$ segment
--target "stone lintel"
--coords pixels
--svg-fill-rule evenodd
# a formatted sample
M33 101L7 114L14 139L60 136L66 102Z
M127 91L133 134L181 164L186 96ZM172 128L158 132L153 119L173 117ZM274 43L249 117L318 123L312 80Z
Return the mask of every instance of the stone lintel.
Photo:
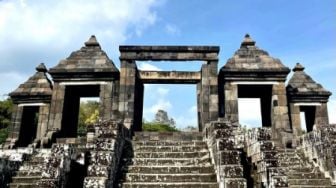
M57 82L66 81L108 81L119 80L120 74L119 76L119 72L96 72L92 71L94 72L54 72L50 73L54 81L59 81Z
M234 81L230 83L233 85L278 85L279 83L280 82L272 81Z
M292 95L287 93L289 100L289 102L296 103L323 103L328 102L329 96L325 96L311 95Z
M60 82L60 85L107 85L108 83L109 82L101 81L79 81L77 82Z
M219 74L219 79L222 79L226 81L282 81L282 82L286 81L286 78L289 72L289 68L288 70L286 69L281 71L261 70L247 71L237 70L235 71L222 69Z
M313 102L304 102L306 103L302 102L300 103L294 103L294 106L321 106L322 104L321 103Z
M141 60L148 61L146 60L157 61L165 60L170 61L198 61L196 60L203 61L218 60L219 46L120 46L119 49L121 53L120 58L122 60Z
M136 46L126 45L123 45L119 46L119 51L122 52L201 52L206 53L213 52L218 53L220 48L219 46Z
M49 95L37 95L33 96L28 94L27 95L15 96L11 96L11 100L12 99L14 104L33 103L50 103L51 99L51 96Z
M139 71L139 74L141 79L143 83L175 83L186 84L190 83L195 84L201 81L201 73L199 72L176 71Z
M17 106L21 107L22 105L22 107L27 106L45 106L48 104L44 103L22 103Z

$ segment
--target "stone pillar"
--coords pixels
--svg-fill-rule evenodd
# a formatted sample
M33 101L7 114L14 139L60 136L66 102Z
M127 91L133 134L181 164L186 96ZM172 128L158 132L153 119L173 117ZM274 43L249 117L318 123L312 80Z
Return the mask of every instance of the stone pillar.
M202 105L201 103L202 99L201 98L201 83L197 83L196 88L197 92L196 90L197 100L197 110L198 124L198 128L200 132L204 129L202 127L202 123L201 110Z
M118 118L120 114L119 113L118 106L119 108L119 80L115 80L114 82L113 80L112 88L113 86L112 91L112 117L110 118L115 119L117 119Z
M224 84L224 88L225 106L225 118L231 121L232 122L237 122L239 121L238 112L238 85L234 84L230 83L232 82L227 82Z
M202 77L201 81L200 96L200 104L201 104L200 108L201 112L200 111L201 117L201 127L204 127L207 122L209 122L209 106L210 108L209 101L210 94L209 75L209 67L207 64L203 64L201 70Z
M218 62L219 61L208 61L207 65L208 67L208 71L209 75L208 76L210 88L209 107L209 121L213 121L217 120L219 116L219 111L218 113L219 108L218 105L219 101L218 96L218 79L217 72L218 66L217 68Z
M302 133L301 123L300 112L300 106L295 106L295 103L290 103L289 106L290 115L291 123L292 128L294 137L300 136Z
M6 142L4 148L13 148L18 140L19 139L21 124L22 117L23 111L23 106L19 106L18 104L14 104L13 107L12 120L12 124L10 128L8 137L6 140Z
M293 141L293 136L289 121L288 109L286 91L285 83L283 82L282 82L278 84L273 84L272 89L272 103L271 105L272 109L271 113L272 125L272 139L276 141L284 147L290 144L294 145Z
M41 106L39 107L39 111L38 124L36 136L37 141L38 140L42 139L45 135L47 130L49 114L50 106L50 104L45 104L47 105Z
M50 108L50 112L48 124L48 130L59 129L60 131L61 127L63 111L64 100L65 90L65 86L60 84L56 82L55 81L54 86Z
M315 126L318 126L315 128L318 128L323 125L328 125L329 123L328 113L327 104L326 102L322 102L320 106L316 106L315 119Z
M111 82L106 83L108 84L104 84L100 85L100 104L99 115L101 119L103 121L111 119L112 115L112 104L113 92L112 94L113 87L113 83Z
M290 130L289 118L288 113L288 109L286 92L286 88L285 83L280 83L278 84L274 84L272 88L272 115L271 113L272 121L272 126L275 130L276 129Z
M128 118L133 120L134 118L134 103L135 99L134 92L135 94L136 75L136 71L137 71L135 62L133 61L129 61L121 60L120 82L119 106L119 110L121 114L121 118L125 119Z

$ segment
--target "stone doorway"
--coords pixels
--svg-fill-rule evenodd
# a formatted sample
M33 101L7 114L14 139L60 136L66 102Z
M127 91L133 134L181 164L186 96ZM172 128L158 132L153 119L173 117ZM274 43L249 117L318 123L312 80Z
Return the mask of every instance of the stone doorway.
M315 123L315 118L316 106L300 106L300 115L302 114L301 122L301 126L302 130L306 130L307 132L311 132Z
M197 90L195 84L145 84L144 94L143 115L143 120L147 120L145 122L146 126L157 123L162 124L170 125L170 127L178 129L180 131L199 131L199 127L197 107ZM158 114L158 118L155 116Z
M266 127L271 127L272 125L271 118L272 104L271 106L272 96L272 85L238 85L238 99L241 98L250 98L259 99L260 101L261 119L261 123L263 123L259 126Z
M22 118L22 122L20 131L19 136L18 145L16 146L20 147L26 147L31 143L33 142L36 137L38 125L39 111L39 106L25 106L23 107Z
M201 131L205 124L211 121L218 119L218 88L217 73L219 46L119 46L121 63L120 80L119 109L121 117L129 122L132 122L129 128L135 131L141 131L143 109L143 96L144 84L152 83L161 84L197 84L197 99L199 126L199 130ZM182 61L186 62L199 61L205 62L203 63L200 71L145 71L139 70L136 63L138 61Z
M100 91L100 85L70 85L65 87L65 93L63 109L62 116L63 116L61 126L61 137L77 137L78 123L79 112L80 102L80 98L85 97L99 97Z

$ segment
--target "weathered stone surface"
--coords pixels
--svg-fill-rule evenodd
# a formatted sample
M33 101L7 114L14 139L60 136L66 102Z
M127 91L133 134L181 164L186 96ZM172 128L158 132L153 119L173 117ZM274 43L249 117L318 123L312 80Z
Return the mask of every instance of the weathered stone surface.
M83 187L149 187L202 187L207 188L220 187L331 187L330 177L335 185L336 170L335 126L328 126L327 103L330 93L303 72L303 67L298 64L294 69L294 74L286 88L285 79L290 70L277 59L255 46L255 42L247 34L240 48L217 74L219 46L120 46L121 69L120 73L102 49L93 35L80 50L74 52L66 59L50 70L54 84L47 77L47 70L43 64L36 67L37 73L11 94L14 101L13 126L3 148L16 148L17 142L23 134L21 130L26 103L40 105L37 111L39 115L35 141L28 145L32 152L26 156L13 150L0 150L0 182L6 185L12 177L11 187L74 187L73 178ZM144 83L190 83L197 84L197 109L200 133L160 133L136 132L141 130ZM80 97L99 97L101 104L99 110L100 121L95 125L89 126L87 136L82 138L76 138L76 119ZM197 60L206 61L199 72L154 71L138 70L136 60L163 60L182 61ZM238 98L251 98L260 98L263 128L247 130L239 125L238 108ZM297 139L302 133L300 126L300 111L304 111L310 116L308 133ZM10 156L3 155L2 151L9 152ZM36 149L42 146L50 149ZM13 178L14 170L18 170Z
M45 102L50 103L52 92L53 85L52 84L47 75L47 69L43 63L41 63L36 69L37 72L25 82L22 84L15 90L9 94L13 100L14 103L35 102Z
M327 101L331 93L325 89L319 84L312 79L309 75L304 72L304 68L301 64L297 63L295 67L293 69L294 73L291 79L289 80L287 88L287 92L289 95L291 101L295 101L298 102L302 101L305 102L323 102Z
M132 145L133 153L125 157L124 161L124 180L121 181L122 187L194 187L218 187L216 174L214 172L214 168L211 162L209 151L206 144L199 140L198 134L188 133L166 133L136 132ZM153 141L153 140L153 138L157 136L163 139Z
M288 67L286 67L282 64L280 60L272 57L265 51L260 49L255 45L255 41L252 40L248 34L247 34L241 44L240 49L237 50L232 58L229 59L225 65L220 69L221 74L225 80L239 80L237 81L246 80L254 81L271 80L275 80L284 81L287 75L290 71Z
M53 79L60 80L64 78L71 78L74 80L78 80L78 78L89 80L87 79L100 79L104 79L111 80L114 76L119 76L119 72L112 61L107 55L101 48L94 35L90 37L90 38L80 50L71 53L71 55L65 60L61 60L59 64L48 71L52 75Z

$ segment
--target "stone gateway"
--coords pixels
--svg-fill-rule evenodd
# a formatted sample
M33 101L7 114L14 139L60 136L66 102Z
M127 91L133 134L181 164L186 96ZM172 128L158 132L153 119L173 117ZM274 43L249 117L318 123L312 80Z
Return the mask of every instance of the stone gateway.
M79 187L170 188L237 188L332 187L336 187L336 125L329 124L327 103L331 93L316 82L304 71L304 67L298 62L293 69L293 74L286 84L287 77L291 70L278 59L271 56L266 51L259 48L250 36L246 34L239 48L218 72L218 62L219 46L120 46L120 70L102 49L95 36L91 36L84 46L48 70L43 63L36 67L36 73L10 94L14 104L10 133L0 152L0 187ZM144 84L195 84L197 88L198 132L142 132ZM77 134L80 97L99 97L99 122L87 128L86 136L80 138ZM239 124L238 103L239 98L260 98L262 122L259 128L247 128ZM200 61L204 62L199 71L150 71L138 69L136 61ZM301 124L306 124L306 132L301 129ZM299 117L303 112L305 119Z

